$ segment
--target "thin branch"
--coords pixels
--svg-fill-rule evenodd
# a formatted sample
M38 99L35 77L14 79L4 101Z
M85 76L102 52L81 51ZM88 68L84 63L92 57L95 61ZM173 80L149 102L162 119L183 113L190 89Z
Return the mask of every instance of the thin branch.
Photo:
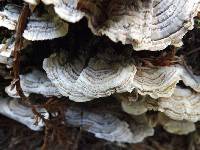
M22 35L26 26L27 20L27 19L30 15L30 12L29 5L25 3L22 9L20 16L19 16L16 28L15 42L14 53L14 57L13 68L14 78L12 84L16 86L16 90L18 94L22 99L25 103L25 100L27 100L26 96L24 94L20 84L19 70L20 68L20 52L23 45L23 39Z

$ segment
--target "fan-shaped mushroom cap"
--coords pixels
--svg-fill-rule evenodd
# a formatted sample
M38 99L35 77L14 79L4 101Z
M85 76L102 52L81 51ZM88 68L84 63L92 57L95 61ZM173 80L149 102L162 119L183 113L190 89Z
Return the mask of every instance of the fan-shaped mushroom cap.
M173 93L176 86L178 82L182 80L186 86L190 86L193 89L198 92L200 92L200 76L195 75L184 67L185 66L179 65L173 65L171 66L152 68L138 69L134 77L133 82L133 83L139 94L144 95L150 95L151 97L156 99L160 97L170 97Z
M85 13L80 11L76 9L77 7L77 5L78 1L76 0L68 0L67 2L63 0L42 0L46 5L53 4L54 4L54 8L56 13L63 19L69 22L75 23L76 22L83 18L83 17Z
M114 93L120 93L128 91L130 92L134 88L132 85L132 79L136 71L136 69L134 65L122 63L113 63L111 59L104 54L99 55L90 59L88 65L84 68L85 61L83 61L80 59L74 60L74 62L67 62L66 57L62 54L58 55L54 55L44 60L43 65L44 69L47 73L48 78L53 82L63 96L69 96L70 99L75 101L82 102L91 100L95 98L104 97L109 96Z
M139 68L136 72L136 66L132 63L127 63L129 60L124 61L122 56L115 56L119 58L117 61L112 60L116 57L112 56L108 53L104 52L98 54L92 58L90 60L84 69L85 60L82 58L74 60L74 62L67 62L67 55L63 53L51 56L43 61L43 67L46 72L48 77L55 85L63 96L68 96L72 100L82 102L91 100L96 98L109 96L114 93L132 92L134 88L139 94L144 95L150 95L151 97L156 99L160 97L170 97L173 93L176 87L177 83L181 80L188 86L189 86L199 93L200 89L200 77L196 76L189 72L184 66L180 65L174 65L162 67L152 68Z
M24 29L23 37L28 40L34 41L39 40L45 40L52 39L64 36L67 34L68 30L68 24L63 21L56 16L53 12L49 13L46 12L39 16L36 10L36 12L32 14L28 20L27 26L25 30ZM4 9L0 14L2 14L2 18L6 18L7 19L5 22L5 19L0 19L0 26L3 26L11 30L15 30L16 25L20 12L21 8L15 5L9 4L10 5L6 5ZM5 23L9 22L10 25L9 26Z
M124 44L132 44L135 50L144 50L144 49L153 51L157 50L161 50L165 48L169 45L173 45L178 46L182 45L182 38L187 32L193 28L193 19L197 14L199 10L200 4L199 0L181 0L183 1L175 0L154 0L150 1L130 0L113 0L109 1L87 0L71 0L67 1L61 0L43 0L44 3L49 4L54 4L55 9L57 14L62 18L70 22L74 22L78 21L83 17L84 13L88 18L89 22L89 26L95 34L100 35L106 35L112 40L116 42L120 41Z
M28 40L34 41L37 40L45 40L52 39L64 36L67 34L68 30L68 24L64 22L57 17L52 15L50 15L46 13L47 14L43 14L41 17L37 17L39 16L33 14L30 18L26 28L24 31L23 36L25 38Z
M91 133L95 134L96 137L104 139L110 141L125 142L130 143L134 143L138 141L134 141L134 136L131 131L129 125L124 121L122 121L110 114L106 112L107 113L94 113L87 111L82 111L80 108L72 107L69 109L67 109L67 111L65 114L66 119L67 123L68 123L74 126L82 126L83 128L84 129Z
M151 110L158 111L162 112L169 117L175 120L186 120L188 121L195 122L200 120L200 108L199 110L200 104L200 94L186 88L182 88L177 86L172 96L167 98L162 97L155 100L147 96L148 97L143 97L143 100L139 100L135 102L132 102L122 101L122 107L124 111L130 114L137 115L144 113L148 110Z
M149 95L154 98L165 97L170 97L172 94L176 85L179 81L180 80L180 76L181 70L176 66L172 66L170 67L161 67L157 69L152 68L142 69L137 70L136 74L135 74L133 82L134 82L134 86L138 89L138 93L142 95Z
M0 97L0 112L1 114L6 116L19 122L25 125L31 129L34 130L42 130L42 129L44 125L42 122L43 121L39 121L37 125L33 124L35 123L34 113L33 115L31 108L24 106L21 103L20 105L16 99L13 99Z
M195 131L196 127L195 129L195 124L193 122L185 121L186 120L182 121L179 121L173 120L165 116L164 114L160 113L159 114L158 121L163 127L167 132L180 135L188 134L194 131Z
M24 75L20 75L20 81L21 87L25 95L27 96L31 93L41 94L47 97L52 96L57 96L57 97L61 96L58 90L57 89L50 81L46 76L45 74L40 71L36 70L31 71L33 72ZM9 85L9 86L5 88L6 93L10 96L15 98L19 98L19 95L17 93L16 88L11 89L12 85Z
M200 120L200 94L194 92L189 89L185 89L178 87L177 87L174 93L171 97L167 98L160 98L158 101L158 106L159 106L158 110L165 113L166 115L175 120L186 120L194 122Z
M141 142L145 137L153 135L154 131L152 128L148 127L146 123L140 121L140 122L136 121L134 122L130 125L126 122L119 119L115 116L111 114L108 112L104 113L100 112L99 113L82 109L80 107L72 106L71 106L66 110L65 115L66 123L67 123L73 126L82 126L83 130L93 133L96 137L104 139L112 142L116 141L119 142L134 143ZM44 124L41 120L38 124L39 125L34 125L35 122L34 115L31 110L31 107L24 106L21 104L15 99L10 100L12 99L1 98L0 104L0 112L1 114L11 118L29 127L30 129L35 130L42 130ZM43 112L42 114L47 118L49 117L45 110L41 109L36 110L39 112Z
M72 62L67 62L67 57L62 53L60 54L54 54L49 57L50 58L45 59L43 63L43 67L46 72L48 77L52 82L58 89L60 93L64 96L68 96L71 97L74 87L74 85L80 74L84 66L85 61L83 58L77 59ZM77 97L81 98L82 100L85 99L84 95L80 93L76 92L74 98L77 94ZM86 99L87 101L87 98Z

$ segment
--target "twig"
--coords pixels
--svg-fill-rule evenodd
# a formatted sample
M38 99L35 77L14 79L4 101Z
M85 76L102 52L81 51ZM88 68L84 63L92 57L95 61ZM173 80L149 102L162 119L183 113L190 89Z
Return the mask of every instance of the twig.
M26 99L27 100L26 96L24 94L20 84L19 70L20 68L20 51L22 47L23 42L23 38L22 35L26 26L27 20L27 19L30 15L30 12L29 5L25 3L22 9L20 16L19 16L16 28L15 42L14 53L14 59L13 68L14 78L12 84L16 86L16 90L19 96L22 98L22 99L24 103Z

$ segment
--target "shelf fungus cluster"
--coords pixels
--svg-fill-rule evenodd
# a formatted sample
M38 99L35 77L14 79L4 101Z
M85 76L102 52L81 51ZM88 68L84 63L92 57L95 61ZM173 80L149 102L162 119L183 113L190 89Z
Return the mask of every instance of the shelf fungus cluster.
M52 116L45 104L52 99L60 102L66 101L67 105L64 110L64 119L62 123L75 127L80 127L84 130L91 133L96 137L112 142L125 143L135 143L143 141L147 136L153 136L158 125L162 126L167 132L181 135L196 131L196 124L200 119L200 74L193 72L193 66L184 59L187 55L183 46L183 36L194 27L194 20L200 8L200 0L100 0L26 0L20 4L16 4L12 0L2 4L0 11L0 81L0 113L25 125L31 129L37 131L43 130L46 125L44 119L50 120ZM23 8L24 3L29 4L30 16L23 20ZM23 31L17 31L22 22L27 22ZM25 105L22 100L23 93L29 103ZM169 55L172 47L176 52L173 56ZM16 49L19 39L21 43L20 49ZM21 59L15 55L20 50ZM42 115L36 117L36 112ZM19 79L15 76L19 72ZM18 70L15 69L18 62ZM10 80L13 76L13 80L10 84ZM115 109L113 105L118 105ZM86 17L87 21L82 18ZM40 102L36 103L39 98ZM19 81L19 85L15 84Z
M88 25L91 29L94 34L99 35L105 35L109 37L112 41L116 42L120 41L124 44L132 44L135 50L143 50L145 49L153 51L165 49L169 45L173 45L178 46L182 45L182 38L186 33L187 31L192 29L194 24L193 19L197 14L199 10L199 0L181 0L183 1L175 0L153 0L149 1L131 0L113 0L109 1L103 0L104 1L93 0L72 0L68 1L62 0L43 0L41 1L47 5L54 5L55 12L63 19L67 21L72 23L77 22L85 16L88 20Z

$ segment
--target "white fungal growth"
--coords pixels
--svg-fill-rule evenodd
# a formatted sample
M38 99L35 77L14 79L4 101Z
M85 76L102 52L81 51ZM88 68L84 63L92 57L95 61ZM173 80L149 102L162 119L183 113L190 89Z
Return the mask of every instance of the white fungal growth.
M139 100L135 102L130 102L122 101L122 107L124 111L130 114L136 115L145 113L146 111L151 110L163 112L165 115L172 119L177 120L186 120L192 122L196 122L200 120L200 108L199 110L200 104L200 94L186 88L182 88L177 86L172 96L167 98L162 97L157 99L156 100L149 97L143 97L143 100Z
M47 40L61 37L66 35L68 31L68 24L60 19L51 11L51 13L47 12L47 11L43 13L40 16L36 9L36 11L29 17L27 24L25 31L24 29L23 37L28 40L32 41L43 40ZM15 30L17 21L20 13L21 7L15 5L9 4L5 6L3 11L1 12L0 13L0 26L2 26L7 28L10 30Z
M58 90L57 89L50 81L46 76L44 72L43 74L42 72L37 70L33 70L33 71L29 73L24 75L20 75L20 81L21 87L25 95L28 96L32 93L41 94L46 97L55 96L59 97L61 96ZM17 93L16 88L11 88L12 86L13 85L9 85L9 86L5 88L6 93L10 96L15 98L19 98L19 95Z
M187 31L192 29L194 24L193 18L197 15L197 13L200 9L200 1L198 0L155 0L148 1L132 0L112 0L108 1L88 0L71 0L67 1L61 0L41 0L46 4L53 4L56 12L60 17L67 21L72 22L76 22L85 16L88 18L89 26L94 33L98 35L106 35L115 42L121 41L124 44L132 44L135 50L152 50L150 51L162 50L169 45L180 46L182 45L182 40L183 36L187 33Z
M96 56L95 58L91 58L87 66L84 69L85 60L77 59L71 62L67 62L64 58L68 57L63 54L59 55L54 55L44 60L43 65L44 69L47 73L48 78L53 82L63 96L69 96L70 99L79 102L83 102L91 100L96 98L109 96L114 93L120 93L130 91L134 88L132 85L132 80L136 71L135 65L131 64L122 64L118 63L112 64L112 60L106 60L106 53L101 56ZM105 56L104 59L102 56Z
M43 129L44 123L41 121L40 120L36 126L35 122L36 121L33 113L32 112L31 108L30 108L26 106L21 105L23 104L19 104L18 100L9 98L6 98L0 97L0 112L1 114L17 121L25 125L31 129L36 131L41 130Z
M71 106L66 110L65 115L66 123L76 127L82 126L83 130L85 130L91 133L92 133L98 138L104 139L113 142L117 142L134 143L141 142L145 137L153 135L154 132L152 128L149 128L145 122L134 122L130 125L126 122L121 120L109 113L108 112L104 113L99 113L86 110L85 109L83 110L79 107ZM10 99L2 98L1 96L0 107L0 113L21 123L33 130L42 130L44 126L44 124L41 120L39 121L38 125L34 125L35 121L34 115L31 109L31 107L25 106L24 106L17 101L19 100L14 99ZM49 116L48 113L44 110L40 108L40 110L38 107L37 111L42 113L42 116L43 114L47 120Z

